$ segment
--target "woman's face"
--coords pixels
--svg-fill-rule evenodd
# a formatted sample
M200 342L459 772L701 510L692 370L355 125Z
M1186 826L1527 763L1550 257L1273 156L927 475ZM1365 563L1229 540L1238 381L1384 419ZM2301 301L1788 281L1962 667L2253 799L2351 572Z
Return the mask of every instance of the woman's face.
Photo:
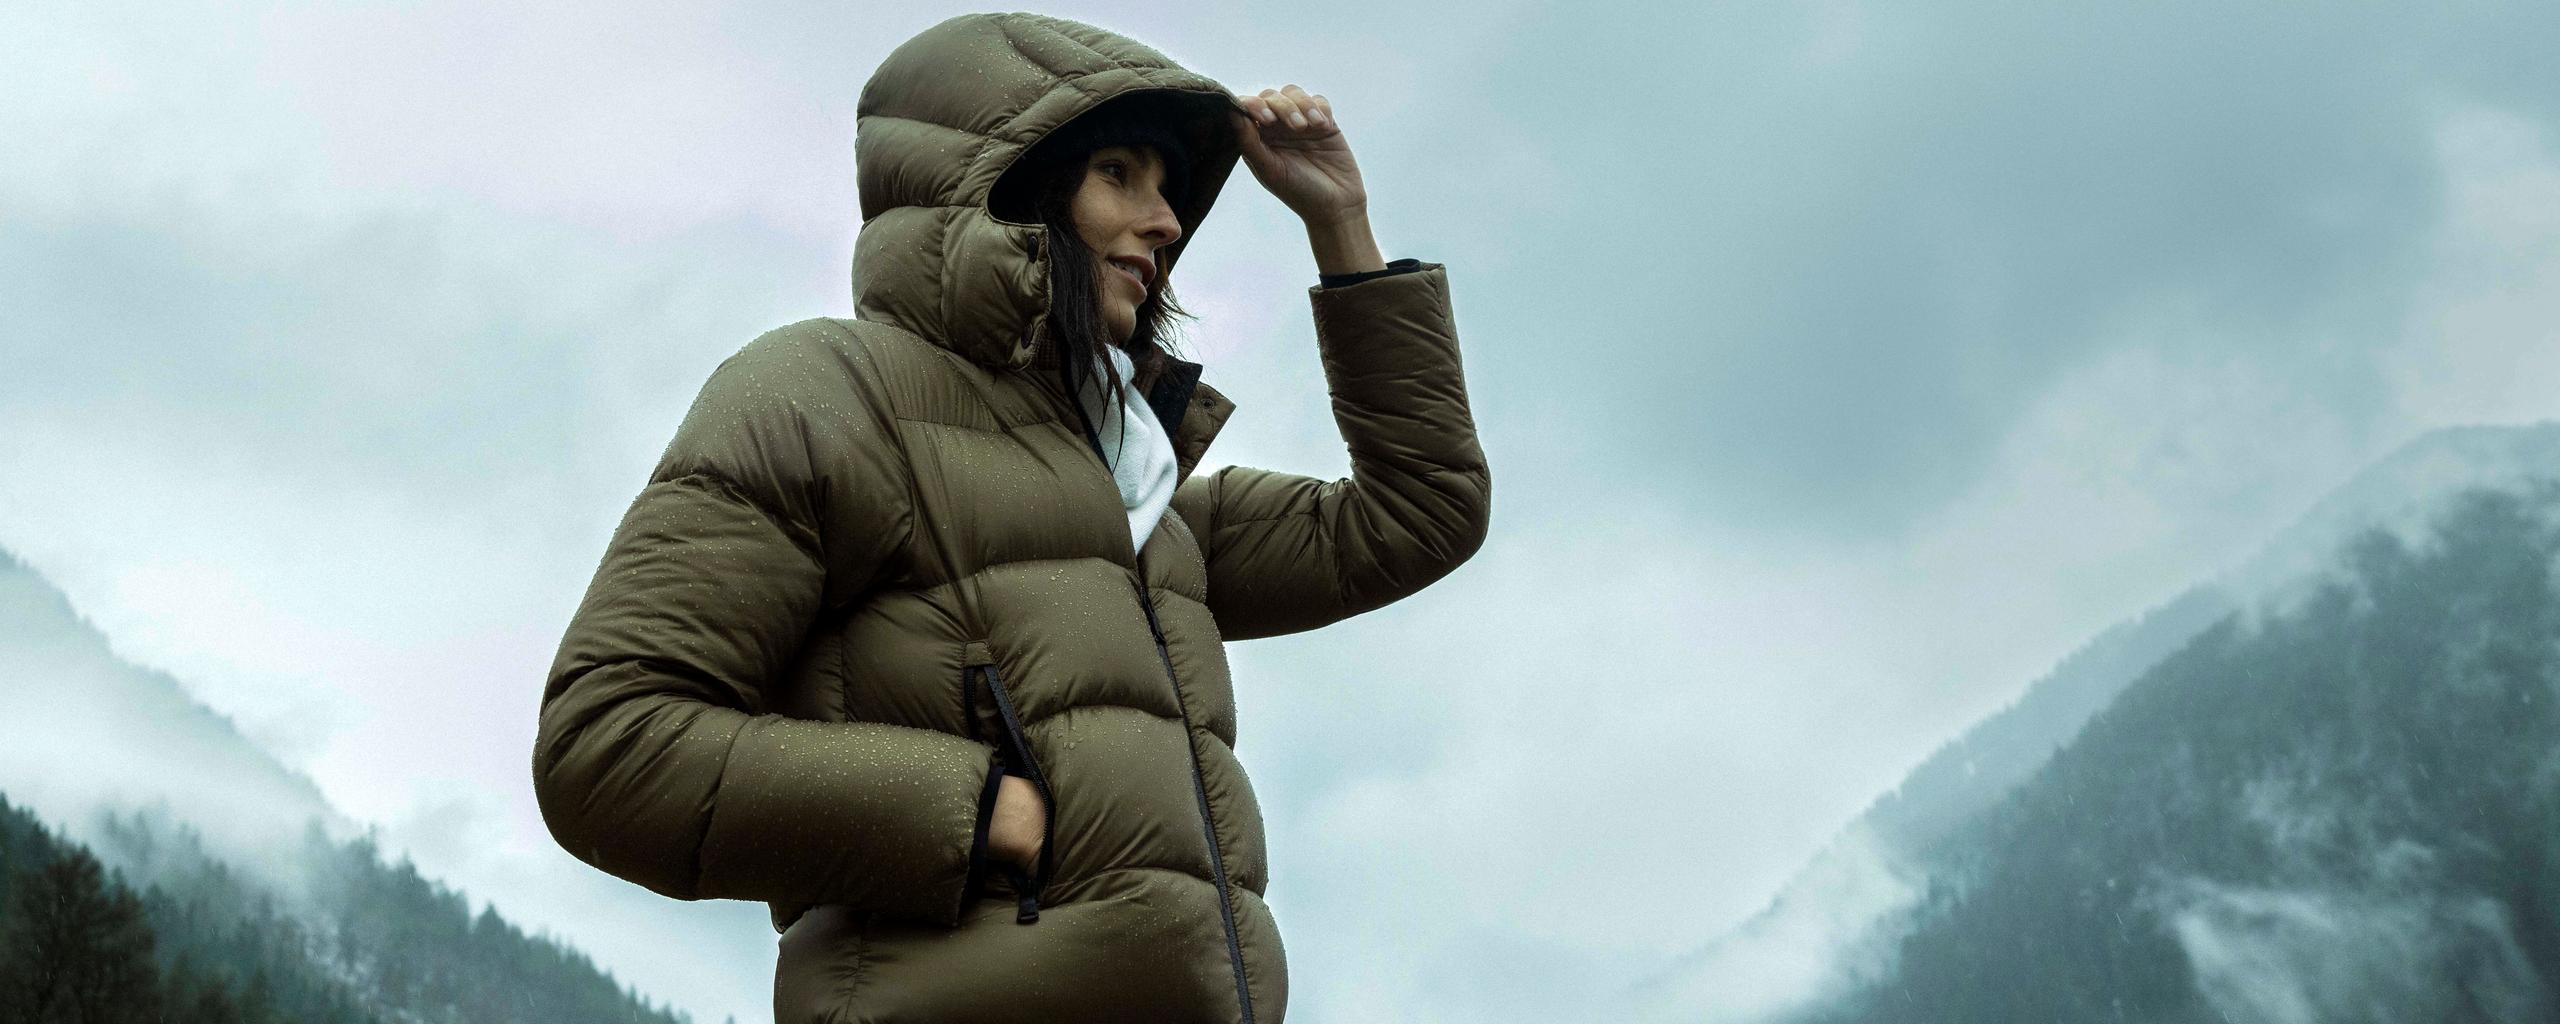
M1094 252L1103 323L1115 343L1125 342L1135 330L1137 311L1159 283L1158 252L1181 236L1179 220L1163 194L1165 166L1152 146L1109 146L1090 153L1082 183L1072 200L1072 215L1082 240Z

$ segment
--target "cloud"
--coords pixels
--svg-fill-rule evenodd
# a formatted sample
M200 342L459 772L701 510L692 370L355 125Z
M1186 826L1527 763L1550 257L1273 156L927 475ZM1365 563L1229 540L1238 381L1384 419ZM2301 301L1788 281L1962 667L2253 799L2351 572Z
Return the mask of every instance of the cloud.
M2000 447L2052 386L2133 344L2182 358L2234 349L2295 363L2338 362L2339 375L2371 374L2372 349L2387 344L2436 217L2434 98L2446 94L2547 119L2560 88L2519 50L2522 10L2416 28L2382 8L2309 23L2185 3L2108 12L1855 5L1668 14L1644 7L1559 11L1534 24L1480 75L1496 104L1539 124L1565 172L1566 208L1514 221L1525 270L1541 283L1487 318L1521 354L1496 370L1508 394L1568 408L1613 474L1637 477L1658 460L1686 470L1657 482L1701 515L1846 537L1905 533L1979 485ZM2116 329L2163 306L2192 310L2203 330L2142 339Z
M2509 913L2497 901L2479 897L2453 900L2402 898L2360 892L2229 886L2186 879L2164 897L2174 903L2170 925L2192 968L2197 989L2221 1018L2239 1024L2312 1024L2335 1021L2452 1019L2474 1012L2487 1021L2530 1021L2548 1002L2532 963L2517 943Z
M2308 762L2275 768L2243 789L2244 806L2276 859L2273 879L2253 885L2194 875L2165 875L2146 888L2142 902L2164 921L2184 954L2198 994L2224 1019L2240 1024L2312 1024L2316 1022L2475 1019L2520 1023L2536 1019L2550 998L2538 968L2519 942L2512 910L2501 896L2454 883L2438 850L2389 831L2388 823L2319 776L2349 773Z
M2421 423L2514 422L2550 416L2554 410L2546 382L2560 379L2560 327L2549 313L2560 306L2560 155L2553 150L2552 122L2502 107L2448 103L2433 134L2435 156L2442 173L2442 216L2428 237L2428 267L2400 321L2398 342L2385 354L2385 365L2401 415Z

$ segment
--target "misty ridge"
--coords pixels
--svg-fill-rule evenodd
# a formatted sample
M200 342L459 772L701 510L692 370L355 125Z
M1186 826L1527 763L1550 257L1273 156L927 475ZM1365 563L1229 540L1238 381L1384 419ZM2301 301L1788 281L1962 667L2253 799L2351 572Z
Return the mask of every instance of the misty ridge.
M1647 1019L1738 1021L2532 1021L2560 1019L2560 892L2548 880L2560 863L2560 593L2560 426L2442 430L2411 443L2340 488L2248 562L2096 637L2007 707L1940 749L1833 842L1756 918L1635 993Z
M681 1024L693 1019L642 997L556 937L526 934L487 904L475 915L465 895L422 877L404 856L394 865L374 836L328 806L315 786L243 737L228 719L194 701L174 677L124 662L50 583L0 550L0 718L10 737L0 748L0 1021L393 1024L586 1021Z

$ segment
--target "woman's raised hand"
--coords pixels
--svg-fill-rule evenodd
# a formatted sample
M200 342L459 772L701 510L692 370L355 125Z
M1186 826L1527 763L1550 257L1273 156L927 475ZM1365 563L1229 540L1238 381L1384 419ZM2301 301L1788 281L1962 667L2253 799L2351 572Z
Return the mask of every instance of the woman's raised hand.
M1244 161L1264 187L1312 227L1345 223L1366 216L1366 194L1348 143L1336 123L1328 101L1322 95L1311 95L1294 83L1278 89L1265 89L1255 95L1236 95L1238 103L1253 113L1231 115L1242 145Z

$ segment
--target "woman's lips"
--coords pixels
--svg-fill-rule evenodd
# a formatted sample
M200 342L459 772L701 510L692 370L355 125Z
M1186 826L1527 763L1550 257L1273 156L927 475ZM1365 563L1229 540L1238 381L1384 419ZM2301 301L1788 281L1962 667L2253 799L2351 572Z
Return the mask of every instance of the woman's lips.
M1144 290L1151 283L1156 271L1154 261L1143 256L1127 255L1108 256L1105 261L1131 274Z
M1126 263L1114 260L1111 265L1138 286L1142 294L1147 286L1145 279L1138 269Z

